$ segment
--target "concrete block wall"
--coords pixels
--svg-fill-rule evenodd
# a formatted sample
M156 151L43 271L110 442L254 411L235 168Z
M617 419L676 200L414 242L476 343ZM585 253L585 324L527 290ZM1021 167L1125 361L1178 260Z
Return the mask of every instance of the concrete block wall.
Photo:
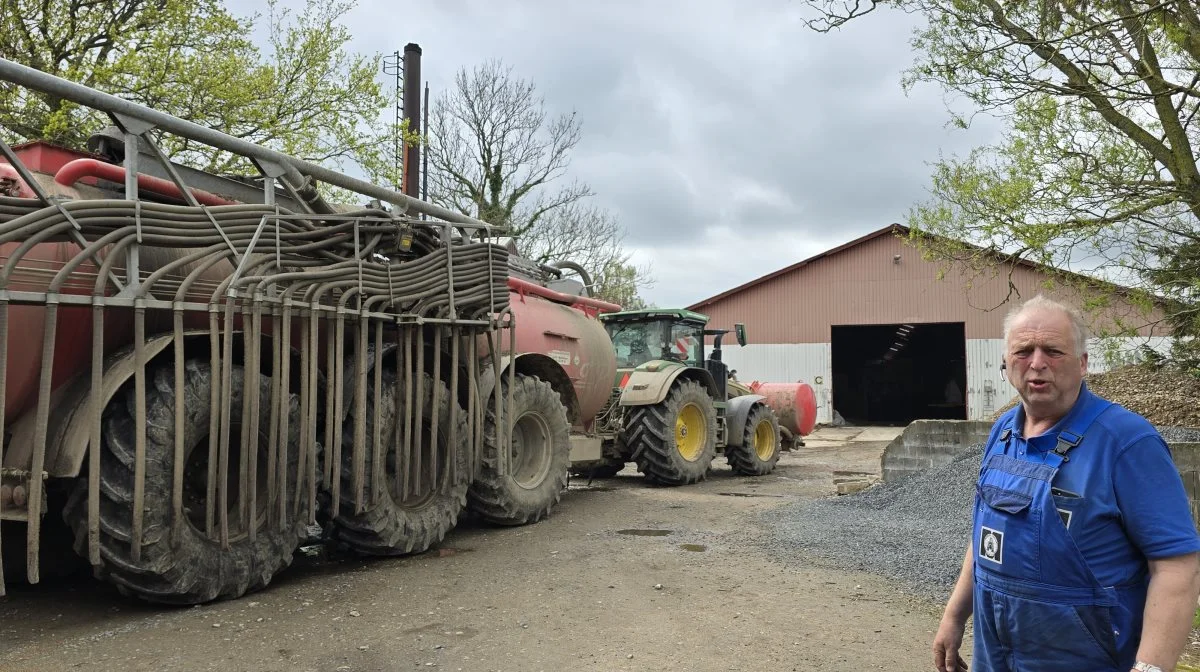
M1169 443L1173 457L1182 477L1185 489L1191 502L1193 520L1200 528L1200 443L1181 443Z
M883 454L881 463L883 480L887 482L926 469L947 464L957 455L972 445L985 443L993 423L984 421L918 420L911 423L888 445Z

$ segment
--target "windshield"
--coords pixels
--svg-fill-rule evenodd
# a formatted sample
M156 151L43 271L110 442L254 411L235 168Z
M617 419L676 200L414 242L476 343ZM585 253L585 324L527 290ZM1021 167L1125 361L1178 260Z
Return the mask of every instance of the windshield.
M633 368L652 360L663 359L685 363L689 366L702 366L702 327L684 324L673 324L668 320L636 322L617 322L606 325L616 353L618 368Z

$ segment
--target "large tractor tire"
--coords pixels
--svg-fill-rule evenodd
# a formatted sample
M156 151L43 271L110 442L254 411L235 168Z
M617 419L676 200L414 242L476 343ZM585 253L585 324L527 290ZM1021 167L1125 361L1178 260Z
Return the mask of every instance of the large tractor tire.
M500 525L521 525L536 522L546 517L559 501L566 484L570 458L570 422L560 396L549 383L535 376L516 374L513 392L513 425L508 473L502 476L497 471L497 455L495 417L494 411L488 413L485 429L485 455L481 469L468 493L468 507L483 520ZM500 392L506 395L507 385L506 378Z
M640 472L653 483L664 485L682 485L694 483L704 479L715 455L717 432L716 412L711 399L702 385L693 381L682 380L675 383L665 399L656 405L630 407L626 428L627 440L633 448L633 458Z
M448 457L455 458L460 475L469 469L470 432L467 413L460 405L457 410L456 446L448 446L451 426L450 403L459 403L452 399L447 385L426 374L421 385L414 387L414 396L423 394L420 442L414 436L414 445L423 446L422 472L427 471L430 464L429 431L433 416L433 393L436 385L439 389L438 425L436 433L438 473L434 476L424 473L421 493L405 496L402 485L397 488L397 452L392 440L397 421L403 422L403 415L397 416L395 372L388 366L381 371L380 416L380 435L384 441L386 491L376 497L371 481L374 458L370 445L373 436L374 374L368 374L366 397L366 427L365 474L363 489L364 512L357 512L353 478L354 422L352 415L344 423L339 513L334 519L334 536L356 551L365 555L390 556L424 552L437 543L454 527L465 505L469 477L456 483L444 477ZM415 490L415 480L409 485Z
M256 504L250 523L258 527L253 542L238 514L238 468L245 447L241 443L243 396L247 383L243 369L236 365L231 372L228 523L230 548L224 551L219 540L205 535L211 386L215 384L209 362L191 359L185 363L184 457L183 490L184 520L177 540L171 537L171 509L175 443L174 363L157 366L147 372L144 501L141 555L135 562L131 546L135 467L135 394L132 380L119 391L103 412L100 451L100 565L93 570L98 578L114 583L122 593L159 603L192 604L237 597L266 586L274 575L288 566L307 531L308 489L302 487L300 511L280 524L267 514L278 505L268 498L267 471L269 449L271 378L261 375L258 380L260 400L259 436L253 447L257 451L258 473ZM76 553L88 556L88 481L85 475L78 479L64 510L64 519L74 531ZM279 444L287 452L287 498L297 494L300 420L298 396L288 394L289 436ZM289 501L287 513L296 511Z
M755 404L749 414L743 433L741 446L727 446L725 452L728 463L735 473L749 476L764 475L773 471L779 459L781 448L780 431L777 418L770 408L762 404Z

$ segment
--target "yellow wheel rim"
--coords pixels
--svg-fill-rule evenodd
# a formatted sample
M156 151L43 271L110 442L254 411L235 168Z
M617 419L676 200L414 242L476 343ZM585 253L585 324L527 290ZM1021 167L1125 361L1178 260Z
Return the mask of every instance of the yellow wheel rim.
M688 461L695 461L699 459L707 442L707 429L704 414L698 405L689 402L681 409L676 421L676 446L681 456Z
M753 440L754 450L758 458L765 461L771 458L775 450L775 434L770 422L765 420L758 423L755 429Z

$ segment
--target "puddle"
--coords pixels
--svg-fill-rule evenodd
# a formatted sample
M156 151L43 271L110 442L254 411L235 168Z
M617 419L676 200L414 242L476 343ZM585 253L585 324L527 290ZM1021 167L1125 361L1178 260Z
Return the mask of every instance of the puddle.
M569 487L570 490L590 491L611 492L616 490L616 488L610 486L590 485L584 484L580 485L571 484Z
M623 529L616 532L619 534L637 536L666 536L672 533L672 530L652 529Z
M705 545L697 544L683 544L679 547L684 550L694 552L703 552L707 550L707 548Z
M769 494L751 493L729 492L719 492L718 494L723 496L740 497L757 497L780 498L787 498L791 496L787 495Z

